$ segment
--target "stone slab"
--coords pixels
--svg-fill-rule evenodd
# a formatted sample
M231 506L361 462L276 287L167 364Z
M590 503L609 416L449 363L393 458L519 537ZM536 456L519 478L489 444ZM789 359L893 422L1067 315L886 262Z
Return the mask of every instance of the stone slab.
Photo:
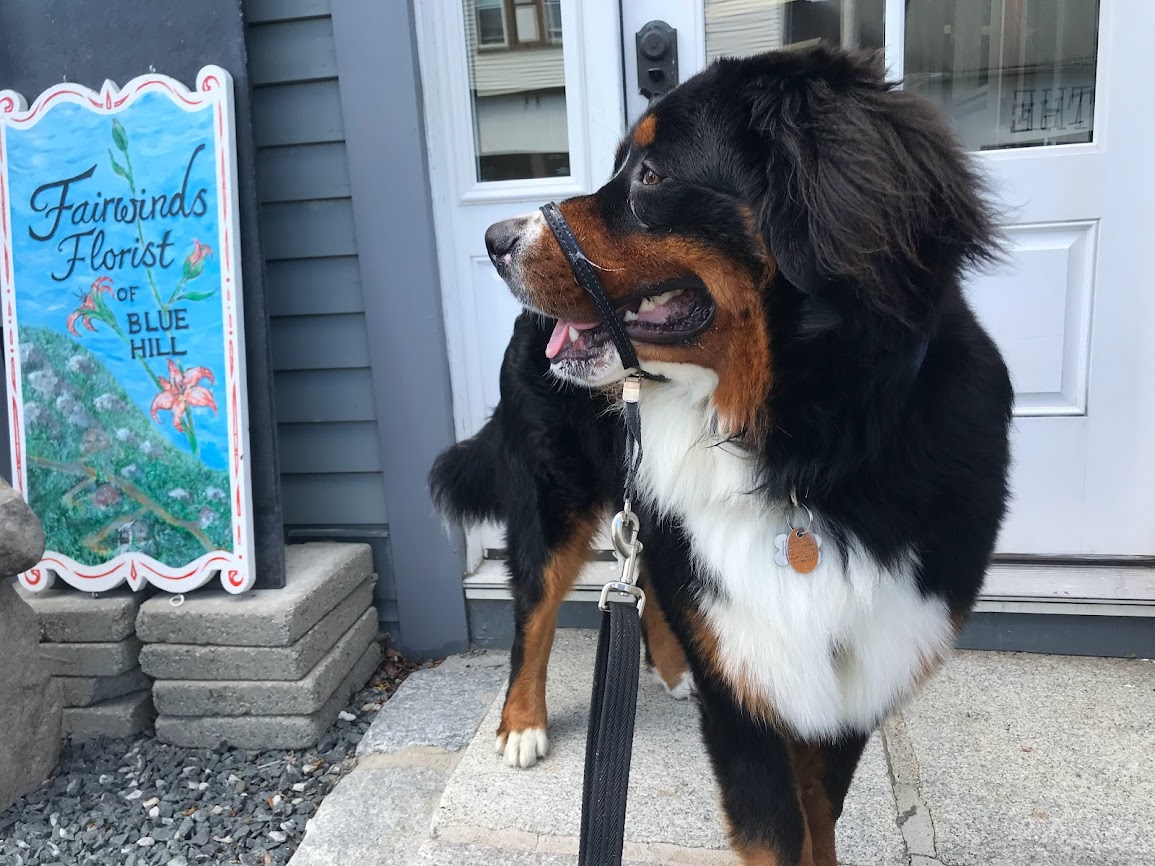
M308 715L227 716L188 717L161 715L156 718L156 736L160 741L173 745L198 748L213 748L224 742L235 747L251 750L308 748L316 745L320 735L331 726L354 692L364 685L376 669L380 659L380 647L374 642L367 649L354 668L320 710Z
M1152 831L1155 815L1155 663L1142 660L1084 658L966 651L958 655L902 714L917 762L921 792L932 816L939 860L961 866L1020 866L1045 863L1049 866L1155 865Z
M0 667L0 814L18 797L38 787L54 770L59 756L61 724L61 697L59 687L50 676L39 655L39 628L36 615L18 596L9 580L0 577L0 641L3 645L4 662Z
M494 739L502 702L497 698L465 752L447 787L433 822L435 835L450 838L479 831L558 838L567 845L578 837L586 728L596 632L561 630L551 660L548 684L550 755L529 770L510 770L494 752ZM728 852L713 774L700 739L696 705L691 701L675 702L645 673L640 690L625 838L647 857L664 846L702 850L719 863L736 863ZM854 866L905 866L907 861L885 759L878 737L868 746L839 824L838 844L841 863Z
M365 580L330 611L296 642L284 647L210 646L191 644L156 643L144 645L139 661L143 670L158 680L299 680L307 675L364 613L371 603L374 581Z
M408 864L412 854L428 836L430 818L451 771L446 767L420 767L377 764L370 758L363 761L326 797L316 815L308 821L302 842L289 862L291 866L380 866L384 864Z
M63 734L74 739L89 739L97 737L123 738L136 735L148 729L154 715L150 692L141 691L86 707L65 708L63 712Z
M157 596L143 603L137 616L137 634L147 643L175 643L238 646L288 646L299 639L353 590L372 575L372 549L366 544L320 542L287 546L286 551L286 586L280 589L254 590L238 595L229 594L219 587L205 587L187 596L180 607L173 607L166 596Z
M320 709L374 641L378 629L376 609L370 607L306 676L298 681L273 681L251 680L228 681L208 680L157 680L153 689L154 702L159 713L170 716L308 715Z
M125 586L94 596L67 586L60 586L36 593L20 588L21 597L35 610L40 622L41 640L45 642L116 642L133 635L135 631L135 621L142 597Z
M103 677L53 677L61 690L63 705L67 707L87 707L97 703L151 688L152 680L138 668L119 675Z
M508 653L479 651L449 658L436 667L412 672L380 711L358 746L357 754L362 757L373 754L397 752L413 746L431 747L454 751L464 749L473 738L481 721L488 713L496 696L503 688L509 673Z
M87 677L114 676L128 672L139 667L140 640L134 636L115 642L77 643L41 643L39 649L40 655L50 673L55 676Z
M0 579L16 575L35 565L40 559L44 551L45 541L42 525L20 493L0 478Z

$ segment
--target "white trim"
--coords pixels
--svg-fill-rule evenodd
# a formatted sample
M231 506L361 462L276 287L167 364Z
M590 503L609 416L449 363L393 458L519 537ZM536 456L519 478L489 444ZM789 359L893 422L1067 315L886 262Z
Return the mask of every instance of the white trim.
M1155 568L1146 567L994 564L989 571L977 610L1001 612L1155 616ZM466 598L481 600L504 600L512 598L505 560L486 559L464 581ZM600 560L588 562L567 600L573 601L596 600L606 581L619 579L620 567L617 562Z
M900 82L905 75L905 33L906 23L905 19L906 7L905 0L885 0L884 15L884 52L887 79Z

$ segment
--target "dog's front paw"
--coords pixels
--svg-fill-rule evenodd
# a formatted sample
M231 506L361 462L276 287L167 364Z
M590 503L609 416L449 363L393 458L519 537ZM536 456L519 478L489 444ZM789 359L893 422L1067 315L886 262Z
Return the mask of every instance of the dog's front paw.
M688 670L684 670L676 680L671 683L667 681L655 667L652 671L653 677L674 700L686 700L696 691L692 673Z
M548 737L544 728L529 728L522 730L514 730L507 732L499 731L496 740L496 751L508 766L518 768L530 768L548 753Z

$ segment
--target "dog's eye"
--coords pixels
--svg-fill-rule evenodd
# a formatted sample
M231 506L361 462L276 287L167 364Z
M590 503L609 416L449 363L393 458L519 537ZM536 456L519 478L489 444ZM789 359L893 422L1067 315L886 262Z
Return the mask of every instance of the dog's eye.
M663 178L657 174L654 170L648 167L643 167L643 171L641 175L641 183L644 185L655 185L661 182Z

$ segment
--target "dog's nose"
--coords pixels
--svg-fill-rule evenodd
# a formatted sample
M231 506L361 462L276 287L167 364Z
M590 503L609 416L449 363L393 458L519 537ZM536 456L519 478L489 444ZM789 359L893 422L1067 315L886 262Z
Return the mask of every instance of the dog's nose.
M491 225L485 233L485 241L488 253L495 263L512 254L520 240L525 221L524 218L512 218Z

